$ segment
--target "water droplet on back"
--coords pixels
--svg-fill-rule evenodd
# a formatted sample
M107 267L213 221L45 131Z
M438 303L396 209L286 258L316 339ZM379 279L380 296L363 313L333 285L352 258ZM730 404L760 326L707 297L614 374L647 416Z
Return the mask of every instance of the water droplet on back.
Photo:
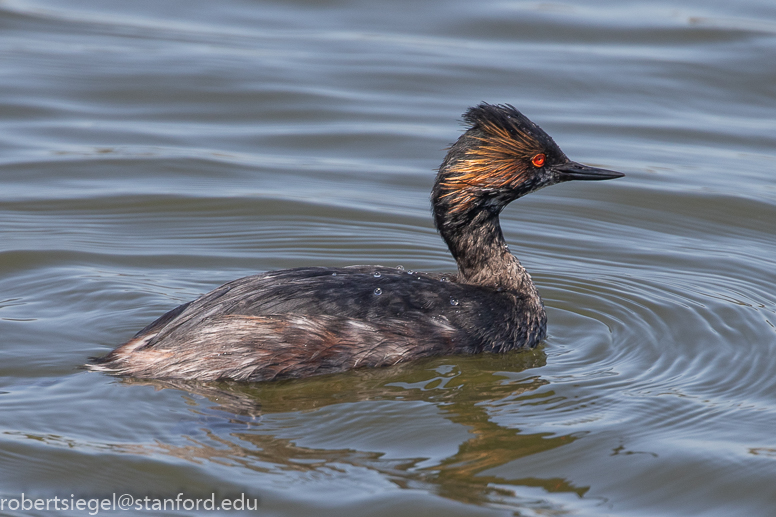
M378 287L374 289L374 295L376 295L378 296L382 294L382 289Z
M379 271L375 271L373 274L373 275L375 278L379 278L381 277L381 273Z
M459 301L455 298L450 297L450 303L452 306L456 306L459 305Z
M398 270L403 271L404 269L405 268L401 265L399 265L395 268Z
M338 273L334 272L333 271L332 276L337 276L337 274Z

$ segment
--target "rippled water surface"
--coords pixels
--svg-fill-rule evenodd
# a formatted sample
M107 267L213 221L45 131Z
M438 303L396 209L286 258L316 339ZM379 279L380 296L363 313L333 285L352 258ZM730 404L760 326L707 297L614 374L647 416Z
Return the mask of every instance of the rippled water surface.
M244 494L259 498L259 514L276 516L695 515L773 515L776 507L776 35L776 9L771 1L618 2L248 1L2 0L0 9L0 498L111 497L112 493L161 497ZM381 264L435 272L455 269L432 225L428 200L436 166L461 131L460 113L482 101L513 104L548 131L572 159L628 173L619 181L557 185L513 203L502 215L505 236L536 282L548 308L549 338L536 351L499 356L451 357L305 380L251 385L130 382L78 369L89 357L105 353L165 311L233 278L272 269L309 265Z

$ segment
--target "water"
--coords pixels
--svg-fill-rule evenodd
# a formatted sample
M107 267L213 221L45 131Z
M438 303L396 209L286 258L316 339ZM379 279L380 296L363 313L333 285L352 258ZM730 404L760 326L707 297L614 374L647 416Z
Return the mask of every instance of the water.
M773 515L776 472L776 242L776 154L776 11L771 2L512 2L351 2L4 0L0 10L0 499L45 498L176 497L255 497L262 515L644 515ZM555 186L516 202L502 215L506 239L533 276L548 307L549 336L540 350L503 356L447 357L386 369L264 385L203 385L123 381L77 369L91 356L104 354L165 311L226 281L256 272L304 265L403 264L408 271L451 271L454 265L432 226L428 203L435 168L460 131L460 113L482 100L512 103L549 132L572 159L628 173L622 180ZM0 513L50 515L54 511L6 509Z

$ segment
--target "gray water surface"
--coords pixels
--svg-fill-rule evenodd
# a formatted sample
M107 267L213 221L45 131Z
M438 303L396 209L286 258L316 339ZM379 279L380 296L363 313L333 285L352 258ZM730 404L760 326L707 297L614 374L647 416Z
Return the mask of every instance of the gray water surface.
M259 499L260 516L773 515L776 510L776 129L776 7L769 1L612 2L252 1L0 0L0 498L111 498L112 494L162 498L246 495ZM519 200L503 212L502 223L512 250L531 273L548 307L549 337L537 351L499 356L453 357L298 381L249 385L125 381L78 369L89 357L104 354L164 312L229 280L262 271L308 265L379 264L433 272L454 270L454 263L432 225L428 199L436 168L461 130L460 113L482 101L513 104L549 132L571 159L628 173L619 181L559 185ZM4 513L48 516L52 510L9 511ZM190 515L181 508L164 515Z

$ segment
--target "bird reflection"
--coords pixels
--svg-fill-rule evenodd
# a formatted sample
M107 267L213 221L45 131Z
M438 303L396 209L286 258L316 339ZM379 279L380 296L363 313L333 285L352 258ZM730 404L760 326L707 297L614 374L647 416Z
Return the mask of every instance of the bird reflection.
M532 478L511 479L487 473L492 469L527 456L551 450L575 442L576 435L529 434L496 423L490 416L489 407L509 405L518 407L531 399L534 392L549 383L537 375L530 375L530 369L545 365L546 356L541 348L533 351L496 355L436 358L386 369L359 370L337 375L269 383L204 382L123 379L122 383L183 391L193 413L198 414L197 429L206 434L201 441L189 436L185 446L161 443L122 446L127 452L165 454L199 462L203 460L240 465L249 469L269 472L278 468L298 471L323 469L333 464L347 464L376 471L399 487L428 489L444 497L471 504L490 504L516 497L513 487L539 487L549 492L570 492L582 497L590 487L579 487L561 478ZM423 401L435 404L449 421L466 427L471 437L459 445L457 452L432 466L420 466L427 458L383 459L384 453L346 449L325 449L300 446L291 438L285 438L275 429L269 432L263 428L262 416L311 411L331 405L375 400Z

